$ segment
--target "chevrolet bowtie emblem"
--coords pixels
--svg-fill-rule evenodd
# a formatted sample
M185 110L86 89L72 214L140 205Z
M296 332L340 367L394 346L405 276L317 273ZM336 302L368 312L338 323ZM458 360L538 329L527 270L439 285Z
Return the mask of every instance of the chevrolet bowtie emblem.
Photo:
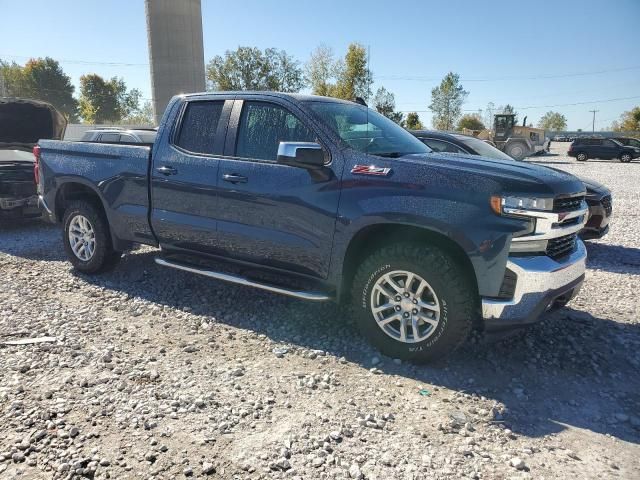
M388 176L391 172L391 168L379 167L372 165L355 165L351 170L351 174L365 175L384 176Z

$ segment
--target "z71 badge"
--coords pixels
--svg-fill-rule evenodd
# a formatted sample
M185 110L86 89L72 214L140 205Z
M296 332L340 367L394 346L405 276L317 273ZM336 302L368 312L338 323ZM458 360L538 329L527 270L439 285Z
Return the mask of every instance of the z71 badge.
M388 176L391 172L391 168L379 167L372 165L355 165L351 170L351 174L365 175L384 176Z

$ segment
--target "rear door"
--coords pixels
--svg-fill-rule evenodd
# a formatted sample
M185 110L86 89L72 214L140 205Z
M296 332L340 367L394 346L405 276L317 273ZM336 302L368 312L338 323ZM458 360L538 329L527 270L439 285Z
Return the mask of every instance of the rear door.
M602 157L600 158L606 159L610 159L617 158L621 150L619 145L615 142L609 139L602 140Z
M330 160L329 149L314 129L312 120L293 104L277 97L252 96L250 101L236 100L231 117L224 159L220 161L218 178L219 194L218 223L219 245L222 254L232 258L323 278L327 277L339 198L339 181L334 172L340 169L341 159L335 157L332 163L320 171L311 171L306 169L278 164L276 160L279 142L286 141L319 142Z
M183 104L173 131L165 133L169 138L158 139L162 147L152 156L151 185L151 225L162 248L209 252L217 243L217 213L218 209L217 182L220 160L223 150L229 115L233 102L233 98L200 99L194 97Z

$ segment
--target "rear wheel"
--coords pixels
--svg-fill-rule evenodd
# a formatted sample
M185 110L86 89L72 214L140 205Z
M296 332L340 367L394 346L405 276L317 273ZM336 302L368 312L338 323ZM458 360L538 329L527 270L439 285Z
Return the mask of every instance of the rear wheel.
M516 160L521 160L525 158L528 150L526 146L522 143L513 143L508 145L506 149L505 153L510 156Z
M115 266L121 258L121 252L115 251L112 247L107 220L102 212L91 202L79 200L71 203L66 209L63 220L63 244L68 258L76 270L86 273L95 273L107 270Z
M627 153L623 153L619 158L622 163L627 163L631 162L632 158L631 154Z
M579 161L586 161L588 158L587 154L583 152L581 152L577 154L576 159Z
M382 248L368 257L360 266L354 278L352 300L357 323L364 336L383 353L391 357L418 362L425 362L442 358L457 348L467 337L471 330L477 297L474 289L462 268L455 263L449 255L439 249L411 243L401 243Z

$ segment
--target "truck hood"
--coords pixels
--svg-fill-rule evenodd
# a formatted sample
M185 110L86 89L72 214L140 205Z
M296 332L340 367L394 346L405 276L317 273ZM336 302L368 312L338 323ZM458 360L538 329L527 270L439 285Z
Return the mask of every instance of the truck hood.
M394 159L403 162L420 163L437 168L450 170L451 174L455 175L456 171L475 175L496 181L504 191L519 193L543 194L556 196L584 192L585 188L583 182L571 174L532 163L515 161L509 162L476 155L456 154L441 154L434 152L427 154L414 154Z
M12 98L0 98L0 149L13 149L30 150L41 139L50 139L59 140L63 138L67 123L65 117L49 103L36 100Z

